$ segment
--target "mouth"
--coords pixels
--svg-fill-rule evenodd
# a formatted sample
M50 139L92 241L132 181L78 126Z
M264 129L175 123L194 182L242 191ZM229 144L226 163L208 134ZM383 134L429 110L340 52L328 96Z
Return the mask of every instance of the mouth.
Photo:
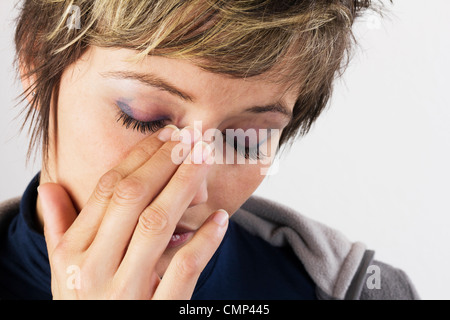
M168 244L167 248L174 248L182 245L189 241L193 236L195 232L196 231L192 230L178 226L177 226Z

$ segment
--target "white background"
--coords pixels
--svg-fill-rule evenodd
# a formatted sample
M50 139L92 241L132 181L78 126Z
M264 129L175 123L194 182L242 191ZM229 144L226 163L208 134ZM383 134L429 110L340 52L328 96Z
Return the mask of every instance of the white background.
M375 17L370 16L356 25L355 30L360 44L350 67L342 80L336 83L335 93L329 107L308 135L297 142L292 149L281 157L278 174L267 177L256 193L288 205L313 218L342 231L352 240L365 242L369 248L375 249L377 258L405 270L415 284L423 299L450 299L450 255L448 246L450 242L450 139L449 82L447 78L450 74L450 2L443 0L422 1L416 0L398 0L390 7L390 15L381 22ZM13 0L0 1L0 96L2 100L0 123L0 201L21 194L31 178L39 169L40 161L26 165L27 136L19 133L20 121L14 119L21 108L14 108L14 99L22 90L12 66L14 51L12 42L14 26Z

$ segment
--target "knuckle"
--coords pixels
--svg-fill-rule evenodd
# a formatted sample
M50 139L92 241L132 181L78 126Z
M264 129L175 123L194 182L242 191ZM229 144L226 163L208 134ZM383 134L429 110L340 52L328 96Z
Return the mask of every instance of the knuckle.
M63 243L61 241L55 248L50 257L50 259L51 265L56 266L63 265L67 260L67 252L64 247Z
M136 177L128 177L128 178L121 180L116 186L115 190L114 195L116 199L119 203L123 202L127 203L132 202L139 201L144 194L145 194L146 188L144 183Z
M189 278L197 276L202 270L201 265L201 260L199 256L193 252L184 252L186 253L179 252L176 262L176 265L179 275L184 278Z
M161 207L156 205L151 205L153 206L147 208L140 216L138 226L139 230L145 235L159 234L164 232L169 224L169 216L167 211Z
M171 143L167 143L160 148L158 152L160 153L163 159L171 159L172 153L172 151L174 143L170 142Z
M140 145L136 147L133 149L132 154L136 159L147 159L151 157L152 155L152 154L144 145Z
M193 181L193 177L192 172L193 166L191 166L181 165L175 174L174 177L178 185L185 187L191 185Z
M122 174L116 170L112 169L102 176L99 181L95 190L94 195L97 200L102 202L106 200L109 200L113 193L116 185L122 178Z
M52 267L57 269L61 268L65 266L73 259L75 255L70 244L69 243L65 241L61 241L61 242L57 244L57 245L51 254L50 258L49 256L49 261Z

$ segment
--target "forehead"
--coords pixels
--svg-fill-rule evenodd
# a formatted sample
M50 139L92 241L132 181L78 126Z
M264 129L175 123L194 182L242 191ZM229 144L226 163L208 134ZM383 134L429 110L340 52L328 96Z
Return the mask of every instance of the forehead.
M86 67L90 67L94 73L101 73L119 71L130 71L143 74L152 74L168 80L176 86L182 89L197 99L199 103L216 103L221 104L238 100L243 104L261 104L271 101L284 100L290 106L298 95L296 88L282 79L277 69L260 75L246 78L240 78L204 70L196 65L194 61L153 56L149 56L139 61L131 61L136 54L135 50L123 49L112 49L92 47L82 60Z

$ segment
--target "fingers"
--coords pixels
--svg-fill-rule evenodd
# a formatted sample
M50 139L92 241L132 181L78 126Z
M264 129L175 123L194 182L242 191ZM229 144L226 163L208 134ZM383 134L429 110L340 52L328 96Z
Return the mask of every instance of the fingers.
M111 262L111 266L118 266L126 249L141 214L146 208L169 182L174 174L175 176L183 175L185 171L191 172L187 175L194 177L199 169L194 166L187 166L183 169L180 169L181 173L175 174L180 166L171 161L172 150L180 144L184 145L186 149L184 157L188 157L189 152L191 148L191 140L188 145L175 141L169 141L162 146L147 162L117 184L109 206L92 246L89 250L93 256L98 256ZM191 186L191 192L199 189L194 180L188 182ZM170 198L177 198L176 193L172 193ZM107 250L105 253L105 248L115 248L115 250ZM203 179L197 176L197 180Z
M190 299L192 295L199 276L219 246L225 234L228 224L228 215L225 211L219 210L208 219L195 235L191 241L184 247L177 252L169 265L152 299L172 299L185 300Z
M179 220L186 210L206 177L209 166L204 161L203 164L195 165L184 163L179 167L162 192L138 215L133 235L127 247L127 251L120 266L118 273L127 273L133 275L136 281L140 278L136 274L148 275L148 270L152 270L155 266L168 244ZM208 151L205 151L205 159L207 159ZM142 279L138 281L147 281L147 279Z
M188 243L183 254L173 261L182 269L180 275L176 276L175 266L171 267L167 283L174 287L159 290L160 281L155 275L155 267L168 244L179 220L191 203L205 179L210 166L208 162L212 149L202 142L192 147L193 140L186 141L186 137L200 138L193 132L184 136L179 132L180 141L172 141L174 129L168 128L144 140L132 150L122 163L104 175L99 181L87 204L78 216L65 190L58 185L42 185L42 202L49 252L55 250L52 260L73 263L82 268L84 284L99 284L85 287L87 291L95 291L97 287L112 291L111 280L125 293L130 290L143 296L151 297L156 290L161 291L158 296L162 298L172 290L174 297L189 297L195 285L196 279L217 248L225 232L227 222L222 213L217 213L198 230L192 240L194 244ZM173 161L174 151L178 152L178 161ZM174 281L183 281L179 290ZM181 294L185 287L188 293ZM183 156L179 156L179 150L183 151ZM61 272L59 278L64 279Z
M85 252L92 243L102 222L104 216L113 196L117 184L140 167L156 153L166 141L159 139L160 135L167 138L169 134L179 131L175 126L170 125L157 133L143 140L134 147L123 161L117 166L102 176L96 186L90 198L71 228L67 232L66 236L67 240L72 239L76 250Z
M77 217L77 213L69 196L63 187L57 184L51 183L45 183L47 184L40 185L38 189L39 194L38 197L44 221L44 230L45 238L49 255L53 252L55 248Z

